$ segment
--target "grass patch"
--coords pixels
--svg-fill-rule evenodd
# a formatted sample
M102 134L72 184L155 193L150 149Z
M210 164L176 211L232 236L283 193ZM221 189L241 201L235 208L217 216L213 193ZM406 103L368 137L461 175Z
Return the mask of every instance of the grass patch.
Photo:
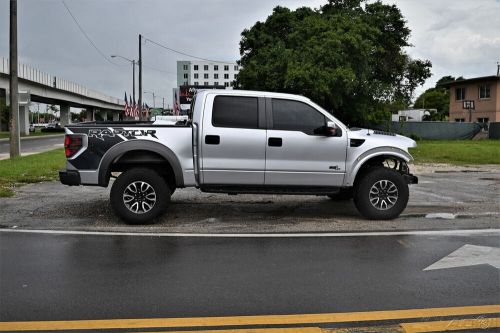
M417 148L409 150L414 157L416 163L444 163L461 165L468 164L500 164L500 140L448 140L430 141L425 140L417 142Z
M31 132L30 135L21 135L21 137L30 137L39 136L54 135L58 135L58 134L62 135L65 133L63 132L59 132L61 133L55 132L41 132L40 129L36 129L36 131L35 132ZM7 131L1 131L0 134L0 139L10 138L10 133Z
M0 197L9 197L14 194L13 189L16 185L30 183L35 183L43 181L54 180L58 179L58 171L64 167L66 159L63 149L56 149L46 152L12 159L0 160Z

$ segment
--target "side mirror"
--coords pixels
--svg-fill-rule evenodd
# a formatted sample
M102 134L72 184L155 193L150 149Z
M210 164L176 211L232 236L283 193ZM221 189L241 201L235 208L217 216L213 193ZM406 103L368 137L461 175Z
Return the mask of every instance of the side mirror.
M336 122L328 121L326 125L326 136L338 137L342 136L342 130L334 123Z

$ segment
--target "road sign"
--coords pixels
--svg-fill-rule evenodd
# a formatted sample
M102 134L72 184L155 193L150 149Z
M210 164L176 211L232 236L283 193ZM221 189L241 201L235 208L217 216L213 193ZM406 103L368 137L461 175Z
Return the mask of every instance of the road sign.
M463 109L465 109L474 110L475 108L474 100L464 100L463 103Z

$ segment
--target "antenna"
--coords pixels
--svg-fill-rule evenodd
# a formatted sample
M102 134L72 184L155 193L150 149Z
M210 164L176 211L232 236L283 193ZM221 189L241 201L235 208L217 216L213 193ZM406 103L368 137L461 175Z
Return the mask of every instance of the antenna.
M497 61L497 77L500 77L500 62Z

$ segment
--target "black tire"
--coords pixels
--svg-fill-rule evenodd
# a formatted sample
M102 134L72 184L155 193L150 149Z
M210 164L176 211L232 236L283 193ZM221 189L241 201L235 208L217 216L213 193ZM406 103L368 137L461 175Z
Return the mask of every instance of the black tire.
M171 192L164 178L159 175L156 171L146 168L134 168L122 173L115 181L111 189L110 198L111 205L116 214L124 221L129 224L144 224L149 223L155 218L163 214L167 207L170 200Z
M333 194L329 194L327 195L331 200L336 201L347 201L353 198L353 193L352 189L342 189L337 193Z
M409 197L409 193L408 186L402 175L396 171L388 168L380 167L374 167L369 169L361 176L362 178L356 183L354 197L354 202L356 207L360 214L366 218L374 220L392 219L397 218L406 207Z

